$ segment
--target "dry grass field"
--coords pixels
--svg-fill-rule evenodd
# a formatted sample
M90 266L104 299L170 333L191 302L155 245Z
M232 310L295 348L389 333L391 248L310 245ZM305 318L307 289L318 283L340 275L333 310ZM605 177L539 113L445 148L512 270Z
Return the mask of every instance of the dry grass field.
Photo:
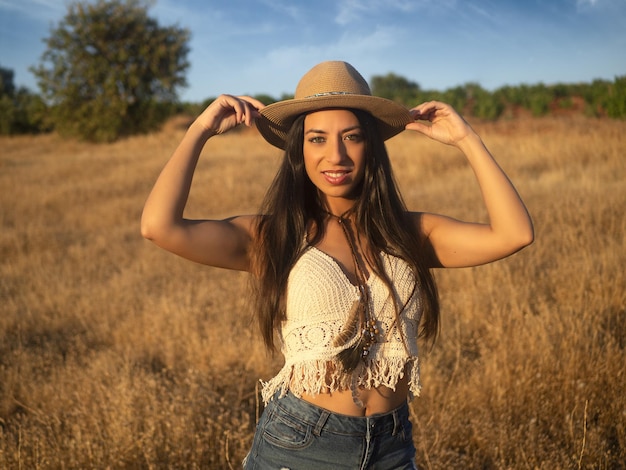
M161 132L108 145L95 145L62 140L54 135L0 138L0 463L1 469L222 469L237 468L248 449L260 409L257 380L270 378L281 362L265 354L246 298L247 275L204 267L174 257L141 238L138 226L143 203L158 173L183 134L183 122L173 121ZM537 240L531 247L501 262L476 268L436 272L442 298L443 332L433 350L423 353L423 395L411 404L419 466L426 469L624 469L626 460L626 122L570 117L474 124L526 201L535 222ZM243 131L212 139L205 150L194 182L188 215L218 217L255 211L281 157L253 131ZM482 220L485 216L471 171L457 151L405 132L388 143L399 183L410 209L436 211L461 218Z

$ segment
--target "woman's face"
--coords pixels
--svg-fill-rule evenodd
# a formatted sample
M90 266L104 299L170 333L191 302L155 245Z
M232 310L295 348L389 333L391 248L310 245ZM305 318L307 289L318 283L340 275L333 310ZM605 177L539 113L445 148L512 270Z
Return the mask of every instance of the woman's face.
M330 205L341 200L353 200L357 195L357 189L361 182L365 171L365 143L364 132L357 118L351 111L342 109L333 109L314 112L307 115L304 121L304 132L303 151L305 167L309 178L322 194L326 196L326 201Z

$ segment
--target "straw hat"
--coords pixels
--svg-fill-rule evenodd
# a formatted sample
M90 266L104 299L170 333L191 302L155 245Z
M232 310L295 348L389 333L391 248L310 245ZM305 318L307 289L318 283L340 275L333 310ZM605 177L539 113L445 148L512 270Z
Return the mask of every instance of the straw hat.
M299 82L293 99L276 102L262 109L256 123L258 129L267 142L281 149L285 148L287 135L294 120L301 114L330 108L351 108L367 111L376 119L381 137L386 140L401 132L413 119L406 108L390 100L373 96L366 81L354 67L343 61L327 61L317 65L305 74Z

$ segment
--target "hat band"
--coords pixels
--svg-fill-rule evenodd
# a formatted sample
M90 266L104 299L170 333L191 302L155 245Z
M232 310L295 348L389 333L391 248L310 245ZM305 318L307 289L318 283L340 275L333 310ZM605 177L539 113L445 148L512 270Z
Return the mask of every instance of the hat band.
M327 92L319 93L312 95L310 95L303 98L306 99L320 97L326 96L341 95L357 95L357 93L346 92L340 91L334 91L332 92Z

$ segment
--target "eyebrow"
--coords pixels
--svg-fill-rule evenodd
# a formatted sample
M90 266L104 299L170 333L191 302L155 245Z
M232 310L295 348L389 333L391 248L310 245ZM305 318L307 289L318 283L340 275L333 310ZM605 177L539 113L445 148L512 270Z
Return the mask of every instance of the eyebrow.
M323 134L327 134L328 132L324 130L312 128L312 129L307 130L304 135L311 133ZM341 132L341 134L352 131L356 129L360 129L363 127L360 125L356 125L343 129Z

